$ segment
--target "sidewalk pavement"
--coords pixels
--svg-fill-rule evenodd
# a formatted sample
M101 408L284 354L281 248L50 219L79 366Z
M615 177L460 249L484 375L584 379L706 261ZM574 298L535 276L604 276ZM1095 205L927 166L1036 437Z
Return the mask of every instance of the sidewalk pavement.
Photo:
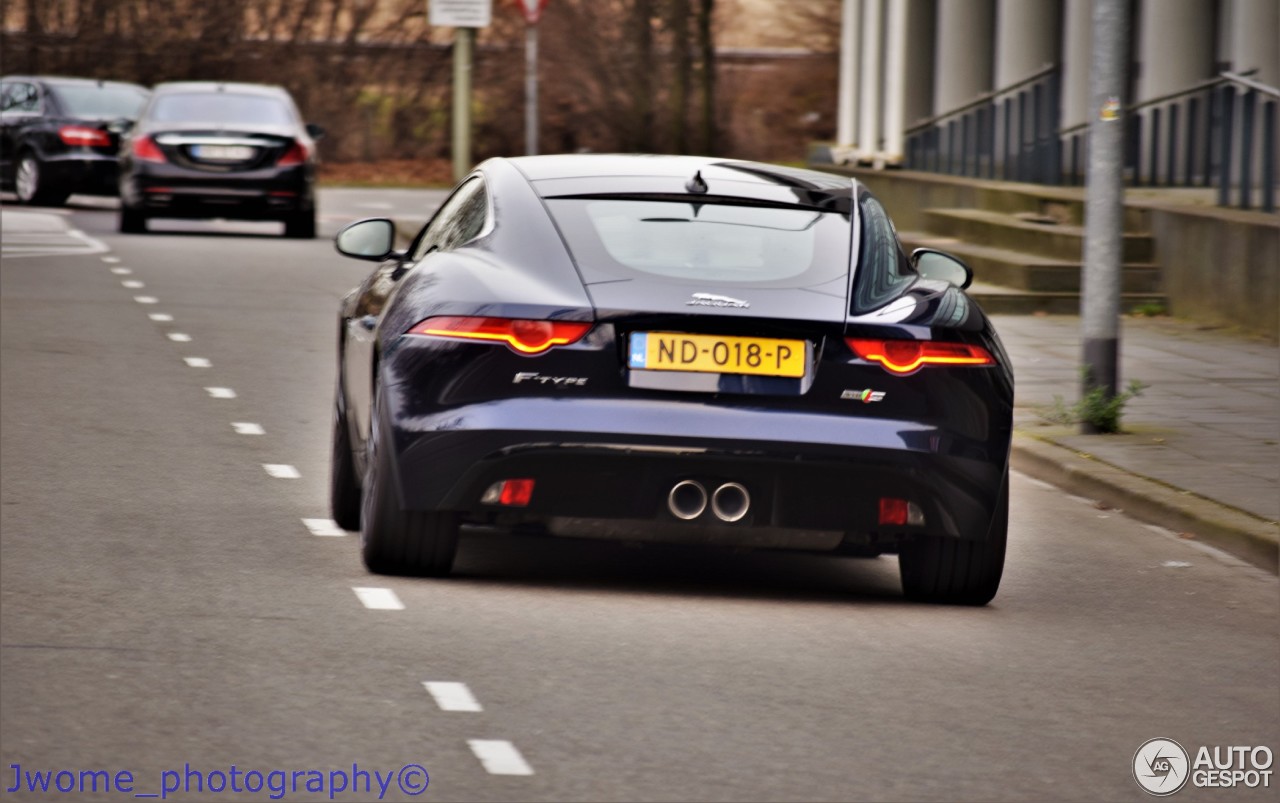
M1218 547L1275 573L1280 553L1280 348L1264 341L1231 335L1168 318L1124 318L1120 338L1120 383L1137 380L1149 386L1125 406L1119 435L1081 435L1078 427L1049 423L1044 416L1059 395L1068 406L1079 398L1081 357L1080 318L1073 316L996 316L992 318L1014 364L1016 396L1013 466L1021 471L1142 519Z

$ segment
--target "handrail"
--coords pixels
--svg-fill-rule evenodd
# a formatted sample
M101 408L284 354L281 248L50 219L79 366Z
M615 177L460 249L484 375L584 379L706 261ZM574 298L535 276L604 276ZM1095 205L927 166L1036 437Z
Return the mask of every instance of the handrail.
M1280 89L1262 83L1251 79L1245 76L1255 71L1245 74L1238 74L1225 71L1219 74L1223 78L1258 92L1280 98Z
M1250 79L1244 75L1227 72L1223 72L1216 76L1206 79L1174 92L1148 99L1130 106L1126 112L1134 113L1153 106L1161 105L1174 100L1218 87L1227 83L1233 83L1280 98L1280 90ZM1090 120L1060 130L1059 136L1068 136L1087 129L1090 124Z
M924 130L943 120L984 106L997 98L1033 84L1046 77L1053 74L1058 68L1058 64L1048 64L1040 70L1014 83L1002 88L986 92L961 106L938 115L918 121L904 130L904 135L908 136L919 131Z

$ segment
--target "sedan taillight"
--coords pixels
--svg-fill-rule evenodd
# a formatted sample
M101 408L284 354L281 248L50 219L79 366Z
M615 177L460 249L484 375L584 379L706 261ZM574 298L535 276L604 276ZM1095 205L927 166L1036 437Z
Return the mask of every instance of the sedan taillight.
M111 145L110 135L105 131L100 129L76 125L67 125L59 128L58 133L61 140L68 146L99 147L107 147Z
M277 162L277 166L282 167L300 165L306 162L309 154L307 148L300 142L294 141Z
M150 136L144 136L134 140L132 146L132 151L134 158L140 161L163 163L167 160L163 152L160 148Z
M440 316L424 320L410 329L407 334L426 335L459 339L478 340L504 343L518 353L530 355L542 353L556 346L571 344L581 339L592 327L592 323L480 317Z
M846 342L856 355L864 360L878 363L889 372L901 375L910 374L927 365L954 365L977 366L995 364L995 360L987 350L980 346L960 343L908 340L879 340L847 338Z

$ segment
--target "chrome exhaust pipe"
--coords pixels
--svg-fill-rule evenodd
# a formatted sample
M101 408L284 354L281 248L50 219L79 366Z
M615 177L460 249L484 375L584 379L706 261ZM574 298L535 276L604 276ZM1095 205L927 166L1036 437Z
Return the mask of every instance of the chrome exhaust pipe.
M714 492L711 502L712 510L716 517L725 522L735 522L741 520L748 513L750 505L750 497L748 491L743 485L731 482L723 484Z
M671 513L679 519L687 521L698 518L707 509L708 497L705 489L699 482L692 480L683 480L672 487L668 495L668 507Z

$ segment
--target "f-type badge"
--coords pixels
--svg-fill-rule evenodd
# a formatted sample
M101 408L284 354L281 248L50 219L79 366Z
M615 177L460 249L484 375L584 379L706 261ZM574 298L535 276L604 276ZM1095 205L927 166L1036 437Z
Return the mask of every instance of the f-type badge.
M886 393L882 391L868 390L844 390L841 396L841 400L853 400L860 401L864 403L881 402L885 397Z
M708 293L694 293L691 300L685 303L690 306L700 306L726 308L749 308L750 304L748 302L726 296Z

